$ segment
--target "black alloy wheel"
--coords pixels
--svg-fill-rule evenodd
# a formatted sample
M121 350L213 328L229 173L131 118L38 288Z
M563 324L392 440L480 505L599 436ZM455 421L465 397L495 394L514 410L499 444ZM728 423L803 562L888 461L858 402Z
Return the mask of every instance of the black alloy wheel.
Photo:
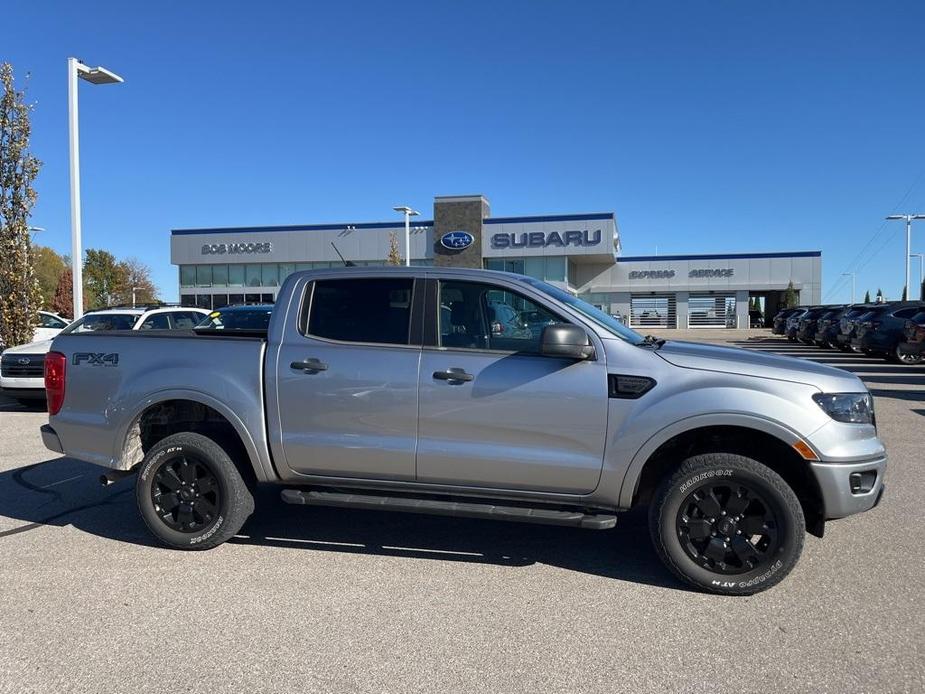
M154 472L154 479L151 488L151 500L159 518L166 526L172 530L184 533L196 533L209 526L218 516L222 503L222 491L220 482L205 462L191 455L182 453L162 461L160 465Z
M907 365L917 365L922 363L923 357L921 353L917 354L913 354L902 351L899 344L897 344L893 351L892 357L893 357L892 361Z
M769 565L778 547L778 521L772 505L756 490L739 482L717 482L702 485L690 493L683 501L677 514L676 527L683 548L689 557L705 569L722 574L743 574Z
M193 432L180 432L166 437L152 446L141 463L136 481L136 498L141 516L153 535L166 546L177 549L202 550L213 548L230 539L239 531L254 509L253 495L240 470L224 447L209 437ZM250 460L242 458L240 464L250 466Z

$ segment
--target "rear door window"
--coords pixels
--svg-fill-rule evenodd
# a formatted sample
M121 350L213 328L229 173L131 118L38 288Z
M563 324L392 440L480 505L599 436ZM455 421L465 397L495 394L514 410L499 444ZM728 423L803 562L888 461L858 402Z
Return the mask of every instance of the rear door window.
M314 282L306 333L312 336L346 342L409 345L409 335L413 278L358 278L351 279L318 280Z

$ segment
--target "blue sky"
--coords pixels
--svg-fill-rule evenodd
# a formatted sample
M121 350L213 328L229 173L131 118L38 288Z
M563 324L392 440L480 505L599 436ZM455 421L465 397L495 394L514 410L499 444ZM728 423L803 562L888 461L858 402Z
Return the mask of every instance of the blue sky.
M588 211L615 211L627 254L822 249L825 301L850 300L850 281L839 273L857 268L858 298L880 286L892 298L902 291L903 225L881 221L891 211L925 211L925 44L915 32L925 23L925 2L815 2L393 2L43 2L6 0L0 60L12 61L21 84L29 71L28 96L35 102L33 150L44 161L32 223L47 228L36 240L66 253L70 247L67 156L66 57L112 68L127 80L120 86L80 87L84 245L147 261L165 298L177 299L176 270L169 262L170 228L390 220L394 204L410 204L430 215L434 195L484 193L497 216ZM913 234L913 252L925 252L925 222Z

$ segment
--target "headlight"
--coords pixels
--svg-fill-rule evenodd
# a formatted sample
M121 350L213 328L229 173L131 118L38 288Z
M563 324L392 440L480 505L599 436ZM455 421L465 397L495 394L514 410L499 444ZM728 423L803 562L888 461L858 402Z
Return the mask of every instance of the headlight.
M873 397L868 393L819 393L812 396L816 403L833 419L840 422L850 423L873 424L874 420Z

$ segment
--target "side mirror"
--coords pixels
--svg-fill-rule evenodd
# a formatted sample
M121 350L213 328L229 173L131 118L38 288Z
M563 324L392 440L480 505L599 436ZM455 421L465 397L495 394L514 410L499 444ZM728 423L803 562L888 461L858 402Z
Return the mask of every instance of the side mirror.
M545 356L583 360L594 358L595 352L584 329L576 325L557 323L544 327L541 338L540 353Z

